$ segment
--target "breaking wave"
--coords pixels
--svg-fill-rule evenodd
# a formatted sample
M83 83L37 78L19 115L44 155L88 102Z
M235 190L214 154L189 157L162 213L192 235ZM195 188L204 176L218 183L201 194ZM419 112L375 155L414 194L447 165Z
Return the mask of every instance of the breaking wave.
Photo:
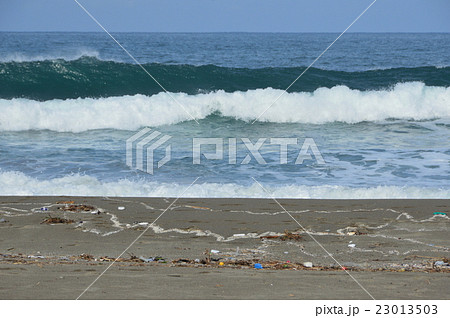
M0 56L0 63L10 63L14 62L18 63L31 62L37 62L54 61L52 62L60 61L64 61L69 62L74 61L80 59L90 58L99 59L100 55L98 51L90 49L78 49L62 55L59 51L58 54L25 54L21 52L13 52Z
M184 106L185 110L166 93L149 96L140 95L102 98L82 98L67 100L36 101L27 99L0 100L0 131L49 130L60 132L80 132L97 129L137 130L139 127L169 125L191 120L190 114L199 121L211 115L218 115L246 121L252 121L257 118L261 122L322 124L333 122L355 123L367 121L376 122L388 119L415 120L427 120L439 118L450 118L450 87L430 87L418 82L396 84L392 89L372 91L363 91L351 89L345 86L338 86L331 88L320 88L310 93L306 92L286 93L274 105L258 118L283 91L269 88L229 93L221 91L192 95L181 93L175 93L171 95Z

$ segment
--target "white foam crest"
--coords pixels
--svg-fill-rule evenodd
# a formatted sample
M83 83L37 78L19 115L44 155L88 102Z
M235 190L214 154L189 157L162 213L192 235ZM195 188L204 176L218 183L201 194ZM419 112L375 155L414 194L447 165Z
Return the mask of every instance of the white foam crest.
M76 60L82 57L92 57L99 58L99 52L95 50L89 49L80 49L69 52L53 54L47 53L49 54L38 54L34 55L26 54L22 52L9 53L4 55L0 57L0 62L29 62L38 61L55 60L62 59L68 61Z
M0 173L0 195L59 195L82 196L110 196L133 197L176 197L186 189L187 185L179 184L123 180L111 182L103 182L91 176L75 174L47 180L40 180L27 176L23 172L8 171ZM269 185L263 185L270 191L274 197L281 198L334 199L397 199L401 198L430 199L450 199L450 189L443 189L412 187L382 186L367 188L356 188L326 185L318 186L290 185L273 187ZM234 184L204 183L199 183L194 185L185 192L183 197L215 198L271 198L258 184L247 186Z
M438 118L450 118L450 87L428 87L419 82L398 84L390 90L370 91L360 91L341 86L330 88L320 88L311 93L286 93L258 119L261 121L283 123L307 123L320 124L338 121L348 123L356 123L364 121L382 121L388 118L423 120ZM90 98L70 100L53 100L41 102L25 99L0 100L0 131L16 131L37 129L46 129L62 132L80 132L95 129L111 129L134 130L144 126L156 126L172 124L190 120L190 116L166 93L149 96L142 95L100 98L96 99ZM201 119L213 113L219 112L224 116L228 116L247 121L251 121L258 117L283 91L268 88L239 92L227 93L222 91L193 95L178 93L172 94L194 118Z

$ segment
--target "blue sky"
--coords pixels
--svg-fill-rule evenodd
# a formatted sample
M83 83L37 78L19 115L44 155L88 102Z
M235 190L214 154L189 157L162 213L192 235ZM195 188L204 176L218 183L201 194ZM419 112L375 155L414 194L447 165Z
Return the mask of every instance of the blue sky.
M109 31L172 32L214 32L231 31L258 32L341 32L374 0L224 0L79 0ZM374 5L349 31L356 32L450 32L450 0L378 0ZM73 0L0 0L0 31L101 31L97 25L81 10Z

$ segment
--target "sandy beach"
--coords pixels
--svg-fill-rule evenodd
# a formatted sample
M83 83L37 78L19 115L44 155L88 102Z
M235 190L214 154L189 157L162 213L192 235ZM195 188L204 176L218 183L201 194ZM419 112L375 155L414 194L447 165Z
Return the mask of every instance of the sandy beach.
M25 197L15 196L0 198L0 299L75 299L137 238L142 235L81 298L88 299L370 299L369 295L355 282L354 277L375 299L448 299L450 268L447 264L450 255L448 243L450 200L280 200L281 205L302 225L300 226L271 199L180 199L168 209L174 198ZM261 264L262 269L255 269L255 264Z

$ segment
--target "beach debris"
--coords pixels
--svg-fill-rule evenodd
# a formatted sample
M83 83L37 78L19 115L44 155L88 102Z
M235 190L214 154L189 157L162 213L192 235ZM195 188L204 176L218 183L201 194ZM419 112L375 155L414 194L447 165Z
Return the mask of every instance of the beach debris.
M50 224L70 224L76 222L73 220L57 217L53 217L49 216L40 223L43 224L41 223Z
M236 260L233 264L233 265L242 266L250 266L253 264L250 261L246 260Z
M8 222L6 219L2 218L0 219L0 223L4 223Z
M146 263L155 261L155 258L151 257L150 258L146 258L142 256L141 257L140 255L139 260L141 260Z
M313 267L313 263L311 262L304 262L303 265L304 267L311 268Z
M155 256L155 261L156 261L160 263L167 263L167 261L163 258L159 256L157 256L156 258Z
M200 258L199 260L198 258L193 261L196 263L200 263Z
M218 250L211 250L210 252L213 254L217 254L221 252Z
M281 235L280 239L283 241L289 240L293 240L298 241L302 239L302 236L298 234L290 232L286 230L285 231L283 235Z
M46 207L41 207L41 211L48 211L48 208Z
M433 264L436 266L449 266L449 263L442 261L437 261Z
M354 248L356 247L356 244L352 243L347 245L349 246L347 247Z
M74 204L74 201L57 201L56 204Z
M434 212L433 215L439 215L446 216L447 214L443 212Z
M187 264L192 263L192 260L180 258L181 259L173 260L172 263Z
M282 270L305 270L328 271L339 271L343 270L376 272L380 271L387 272L437 272L450 273L450 269L449 260L445 258L435 259L430 263L429 261L411 264L392 264L381 267L363 267L346 265L345 267L335 265L327 266L315 265L310 267L307 261L303 263L293 262L287 262L279 260L260 260L256 259L250 260L244 260L230 259L208 263L204 260L179 259L172 261L167 265L167 263L162 257L154 257L153 266L165 266L195 267L206 266L212 268L219 268L224 265L228 268L243 269L259 269ZM28 255L20 253L14 254L4 254L0 253L0 263L21 264L34 264L41 266L46 263L51 264L72 264L78 261L85 260L84 264L88 265L92 265L104 262L115 262L130 266L146 266L144 261L136 256L115 258L106 256L95 258L92 255L86 254L67 256L42 256L38 250L35 254Z
M247 235L245 234L233 234L233 237L244 237Z
M146 263L155 262L166 263L165 259L159 256L155 257L146 258L141 256L142 257L137 257L131 254L129 258L114 258L106 256L101 257L97 259L93 259L96 261L105 262L116 262L135 263Z
M85 260L90 261L95 260L94 256L89 254L84 253L80 255L79 258Z
M150 224L147 222L139 222L138 225L141 226L147 226Z
M44 259L45 257L41 255L29 255L28 258L33 259Z
M284 234L280 235L262 236L261 235L260 239L281 239L279 240L284 241L291 240L298 241L303 239L301 235L286 230L285 229Z
M124 206L120 206L119 205L118 210L125 210L125 207Z
M356 228L352 228L352 229L347 231L346 233L345 231L345 235L349 236L362 235L367 235L367 230L366 232L362 231L361 230Z
M281 237L278 235L270 235L266 236L260 236L260 239L278 239Z
M356 226L349 226L342 229L338 229L337 232L342 235L352 236L361 235L367 235L369 231L366 226L360 225Z
M284 254L288 254L290 252L286 251L285 250Z
M62 207L58 207L59 210L70 212L90 212L96 210L96 208L92 206L79 204L70 204Z
M207 265L208 264L211 262L211 254L210 250L206 249L204 253L202 253L206 255L206 260L204 261Z

